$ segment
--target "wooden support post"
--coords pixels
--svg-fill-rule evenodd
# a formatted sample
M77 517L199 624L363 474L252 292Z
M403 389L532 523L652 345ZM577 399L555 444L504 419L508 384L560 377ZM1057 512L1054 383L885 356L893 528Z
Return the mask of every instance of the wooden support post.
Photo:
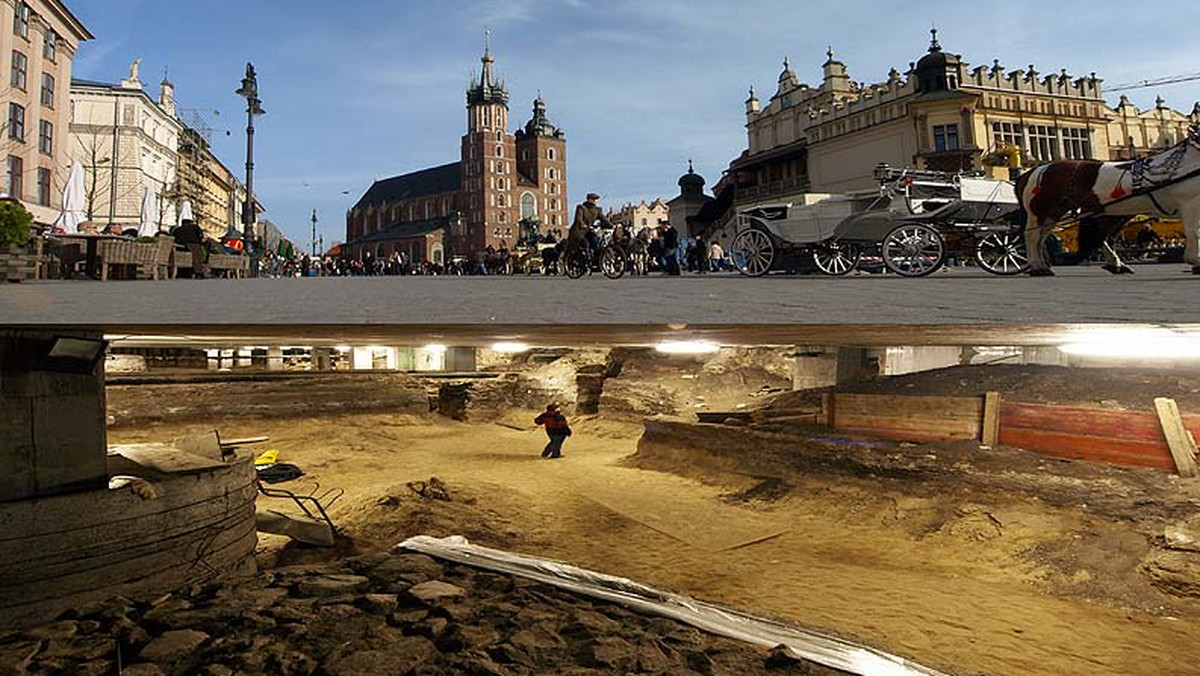
M999 392L990 391L985 394L981 441L982 445L992 447L998 444L1000 424L1000 410L1002 399Z
M832 392L827 392L822 394L822 408L820 420L824 426L833 429L835 428L835 407L836 393Z
M1173 399L1165 398L1156 398L1154 403L1168 445L1179 475L1185 477L1193 477L1197 475L1196 444L1184 425L1176 403Z

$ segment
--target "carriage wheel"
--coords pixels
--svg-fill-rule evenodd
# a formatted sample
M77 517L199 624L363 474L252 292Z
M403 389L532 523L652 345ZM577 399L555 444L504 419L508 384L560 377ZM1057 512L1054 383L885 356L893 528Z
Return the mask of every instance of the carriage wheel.
M819 246L812 254L815 265L823 274L834 276L843 276L854 270L857 266L861 257L861 250L856 244L843 242L829 242Z
M610 279L619 279L625 274L628 261L625 252L619 248L610 246L605 248L602 253L600 263L603 274Z
M731 255L735 265L741 274L752 277L759 277L771 270L775 256L775 247L769 234L760 230L752 228L743 231L737 235L731 245Z
M566 274L570 279L578 279L589 272L590 265L587 256L580 250L566 256L563 266Z
M1029 263L1025 248L1024 237L1020 233L1004 232L994 232L988 234L977 242L975 253L975 259L981 268L988 272L996 275L1007 276L1021 274L1029 270Z
M918 223L902 225L894 229L884 237L881 246L883 260L888 269L902 276L911 277L923 277L935 272L944 265L946 258L946 251L944 239L938 231L928 225Z

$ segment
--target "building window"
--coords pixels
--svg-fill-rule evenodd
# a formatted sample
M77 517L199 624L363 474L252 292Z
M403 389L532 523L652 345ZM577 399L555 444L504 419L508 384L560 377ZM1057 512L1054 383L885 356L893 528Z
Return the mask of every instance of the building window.
M40 121L39 138L39 149L42 154L53 155L53 124L46 120Z
M7 175L6 186L8 195L17 199L21 199L23 195L23 162L22 158L16 156L10 155L7 162Z
M507 222L507 213L503 211L501 213L500 211L498 218L499 222Z
M993 124L993 132L994 142L996 145L1005 144L1014 145L1021 149L1025 147L1022 129L1019 124L1003 122L1005 123L997 122Z
M938 152L955 151L960 149L957 123L949 125L937 125L933 127L935 150Z
M557 156L556 149L552 147L547 149L547 159L552 160L556 160Z
M43 74L42 78L41 95L41 105L54 109L55 87L55 78L49 74Z
M38 193L37 202L40 206L49 207L51 198L51 170L43 167L38 169Z
M14 102L10 102L9 128L8 137L23 142L25 138L25 108Z
M1062 137L1063 155L1065 159L1092 159L1092 152L1089 129L1073 128L1064 128L1062 131Z
M28 33L30 14L30 8L24 1L18 1L15 6L14 23L13 30L14 34L24 38L28 38Z
M52 63L56 61L58 35L52 30L47 30L44 38L43 55L44 59Z
M503 149L501 145L497 145L496 148L496 153L495 153L497 157L502 157L503 155Z
M13 50L12 55L10 87L25 91L27 84L27 73L28 61L26 55L21 52Z
M520 201L520 211L522 220L533 218L536 214L536 199L533 194L526 192L522 194Z
M499 141L503 141L503 131L501 130L497 130L496 135L496 140ZM498 149L497 155L501 154Z
M1057 130L1053 127L1042 125L1032 125L1028 128L1029 140L1029 153L1034 160L1045 162L1054 161L1059 159Z

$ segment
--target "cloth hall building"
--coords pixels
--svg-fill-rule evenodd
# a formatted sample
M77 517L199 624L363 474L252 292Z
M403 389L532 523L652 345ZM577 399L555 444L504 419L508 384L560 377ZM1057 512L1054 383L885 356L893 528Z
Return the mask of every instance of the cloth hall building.
M472 79L467 94L467 133L461 138L460 161L376 181L347 214L347 231L343 254L357 259L369 254L380 258L401 251L413 262L445 263L455 256L471 257L489 247L514 246L523 234L567 228L566 142L564 133L549 121L541 96L534 101L531 119L514 133L509 133L509 96L505 83L494 74L494 60L488 47L483 56L480 76Z

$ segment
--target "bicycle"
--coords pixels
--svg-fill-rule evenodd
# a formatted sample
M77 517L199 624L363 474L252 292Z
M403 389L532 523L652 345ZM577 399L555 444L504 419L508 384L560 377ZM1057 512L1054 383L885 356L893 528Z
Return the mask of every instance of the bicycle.
M620 245L610 242L602 246L598 252L594 252L591 246L584 242L579 248L565 256L563 263L566 275L572 279L577 279L592 272L598 267L607 279L620 279L625 273L629 259L628 255Z

